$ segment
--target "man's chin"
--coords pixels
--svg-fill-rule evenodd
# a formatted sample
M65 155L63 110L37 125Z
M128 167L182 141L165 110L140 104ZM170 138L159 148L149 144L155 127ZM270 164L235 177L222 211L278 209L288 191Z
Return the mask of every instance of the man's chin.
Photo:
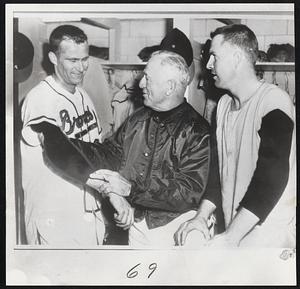
M217 80L215 80L214 83L215 87L221 89L223 89L222 85L219 84L221 83Z
M145 97L143 100L143 104L146 106L148 106L149 103L147 99Z
M74 81L71 83L76 86L78 85L81 85L83 81L83 78L82 80Z
M77 85L81 83L82 83L83 79L83 77L74 77L76 78L72 78L72 80L73 84Z
M150 108L150 109L154 109L152 104L149 102L144 102L144 106Z

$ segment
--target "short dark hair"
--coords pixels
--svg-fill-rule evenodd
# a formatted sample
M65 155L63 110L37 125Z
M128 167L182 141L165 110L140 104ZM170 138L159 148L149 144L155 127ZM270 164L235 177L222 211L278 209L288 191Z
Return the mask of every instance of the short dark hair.
M229 42L230 44L235 45L242 49L246 54L248 58L253 65L256 61L258 56L258 42L256 37L254 33L250 28L245 25L241 24L230 24L232 25L228 25L221 27L217 28L214 32L211 33L211 38L215 37L217 35L223 35L225 41Z
M61 25L54 29L51 34L49 40L49 50L55 53L59 50L59 46L62 40L70 39L74 41L75 43L79 44L84 42L87 41L87 35L79 28L75 26L71 25Z

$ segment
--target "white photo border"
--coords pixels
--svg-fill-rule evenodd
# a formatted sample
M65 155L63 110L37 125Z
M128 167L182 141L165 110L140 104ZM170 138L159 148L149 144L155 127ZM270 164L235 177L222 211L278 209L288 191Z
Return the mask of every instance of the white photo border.
M13 17L31 17L35 15L69 17L78 15L82 17L137 18L173 18L182 19L186 17L209 18L227 17L236 18L246 17L255 19L259 15L264 15L265 19L294 19L294 7L293 3L269 4L232 4L197 4L23 4L6 4L6 39L5 43L6 55L6 267L6 279L7 285L229 285L296 285L296 263L295 250L269 249L264 248L220 250L184 250L180 247L168 250L157 249L141 250L134 250L124 246L109 246L93 248L47 248L39 246L16 245L14 158L14 139L13 130L14 124L13 97Z

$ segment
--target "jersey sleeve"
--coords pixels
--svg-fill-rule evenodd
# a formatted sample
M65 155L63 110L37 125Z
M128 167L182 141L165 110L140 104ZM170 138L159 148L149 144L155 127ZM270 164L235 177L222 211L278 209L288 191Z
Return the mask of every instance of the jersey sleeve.
M275 110L278 109L280 110L293 120L294 120L295 107L294 106L289 95L286 92L274 85L271 85L269 91L267 91L263 97L260 105L261 117L262 118L270 112Z
M32 146L36 146L40 144L37 133L31 129L31 125L38 124L43 122L47 122L53 125L61 126L61 124L57 114L58 109L54 107L56 106L55 100L47 97L45 97L46 90L42 88L42 83L40 85L31 90L26 97L22 106L21 114L23 126L22 131L22 138L24 142L28 145Z

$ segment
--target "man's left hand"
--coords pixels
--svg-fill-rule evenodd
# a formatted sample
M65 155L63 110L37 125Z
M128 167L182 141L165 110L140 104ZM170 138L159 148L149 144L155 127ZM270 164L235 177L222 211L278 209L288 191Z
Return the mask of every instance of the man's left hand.
M130 228L134 221L134 208L132 208L125 198L121 196L117 195L111 192L108 196L111 203L114 208L115 208L116 212L114 215L115 220L117 226L122 228L125 230Z

